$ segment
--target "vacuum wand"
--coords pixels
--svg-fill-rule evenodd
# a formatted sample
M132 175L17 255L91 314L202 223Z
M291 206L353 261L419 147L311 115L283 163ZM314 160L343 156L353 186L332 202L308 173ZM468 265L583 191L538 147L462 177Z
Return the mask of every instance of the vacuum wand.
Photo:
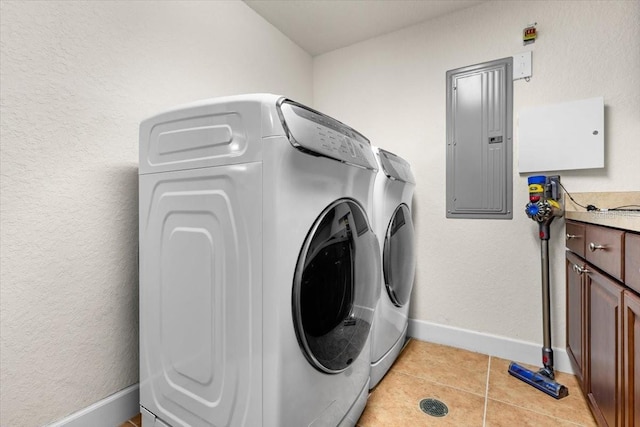
M543 322L543 340L542 357L543 367L539 371L534 372L512 361L508 370L509 374L542 391L557 399L568 396L568 389L555 381L553 354L551 343L549 267L549 249L550 225L555 217L561 217L564 212L560 204L558 187L559 177L534 176L528 179L529 189L529 202L525 208L526 215L539 224L539 236L541 243L541 267Z
M548 239L541 239L541 266L542 288L543 327L543 343L542 356L543 368L547 376L553 380L555 376L554 369L553 351L551 347L551 333L550 310L550 295L549 272L549 258Z

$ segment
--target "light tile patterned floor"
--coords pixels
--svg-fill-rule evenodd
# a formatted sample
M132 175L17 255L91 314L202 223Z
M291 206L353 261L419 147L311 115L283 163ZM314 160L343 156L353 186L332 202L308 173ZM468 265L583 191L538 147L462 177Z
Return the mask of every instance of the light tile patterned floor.
M139 414L130 420L122 424L120 427L141 427L142 423L141 414Z
M597 426L574 376L559 372L556 379L569 388L569 396L559 401L510 376L507 372L509 361L502 359L451 347L411 340L406 346L390 371L372 392L357 427L418 427L422 426L491 427L558 427ZM448 406L448 414L440 418L428 416L419 409L419 402L425 398L436 398ZM141 420L139 415L119 427L141 427ZM533 369L537 367L523 365Z
M452 426L477 427L532 427L597 426L574 375L557 372L556 379L569 388L569 397L557 400L512 377L506 372L510 361L446 346L411 340L383 380L371 393L365 410L358 423L358 427ZM445 403L449 411L445 417L439 418L428 416L419 409L419 402L425 398L435 398ZM533 369L537 367L523 365Z

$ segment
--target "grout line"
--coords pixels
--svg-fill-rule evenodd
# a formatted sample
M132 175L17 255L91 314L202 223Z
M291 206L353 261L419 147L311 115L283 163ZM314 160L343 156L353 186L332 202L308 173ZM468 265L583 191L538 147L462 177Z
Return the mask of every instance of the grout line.
M491 356L489 356L487 370L487 376L485 392L485 402L483 416L483 424L482 422L483 427L487 426L486 425L486 419L488 402L489 382L491 366Z
M424 377L410 373L402 371L396 371L393 373L402 375L423 381L455 390L466 393L476 396L483 396L476 392L458 387L452 385L448 383L444 383L436 381L433 379Z

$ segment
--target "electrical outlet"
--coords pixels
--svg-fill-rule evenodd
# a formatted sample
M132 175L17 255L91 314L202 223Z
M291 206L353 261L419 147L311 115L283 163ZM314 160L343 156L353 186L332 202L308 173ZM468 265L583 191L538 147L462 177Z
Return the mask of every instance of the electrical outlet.
M528 78L532 76L532 52L530 51L528 52L524 52L513 56L513 80Z

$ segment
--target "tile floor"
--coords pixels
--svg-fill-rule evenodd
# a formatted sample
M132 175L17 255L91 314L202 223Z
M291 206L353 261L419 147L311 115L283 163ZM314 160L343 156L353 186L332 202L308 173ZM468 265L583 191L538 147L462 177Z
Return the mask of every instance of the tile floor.
M138 415L126 422L121 425L120 427L141 427L142 423L141 414L138 414Z
M569 396L558 401L512 377L507 372L509 361L502 359L455 348L414 340L410 340L391 369L370 395L366 408L358 423L358 427L415 427L420 426L503 427L560 427L597 426L574 376L559 372L556 379L569 388ZM448 406L448 415L438 418L424 414L419 407L419 402L425 398L436 398ZM119 427L142 427L139 415Z
M507 374L509 361L502 359L446 346L411 340L385 377L370 395L366 408L358 423L359 427L423 426L508 427L518 426L555 427L597 426L574 375L557 372L556 379L569 388L569 396L558 401ZM419 402L425 398L436 398L448 406L448 414L441 418L432 417L420 411ZM536 367L524 365L532 369Z

